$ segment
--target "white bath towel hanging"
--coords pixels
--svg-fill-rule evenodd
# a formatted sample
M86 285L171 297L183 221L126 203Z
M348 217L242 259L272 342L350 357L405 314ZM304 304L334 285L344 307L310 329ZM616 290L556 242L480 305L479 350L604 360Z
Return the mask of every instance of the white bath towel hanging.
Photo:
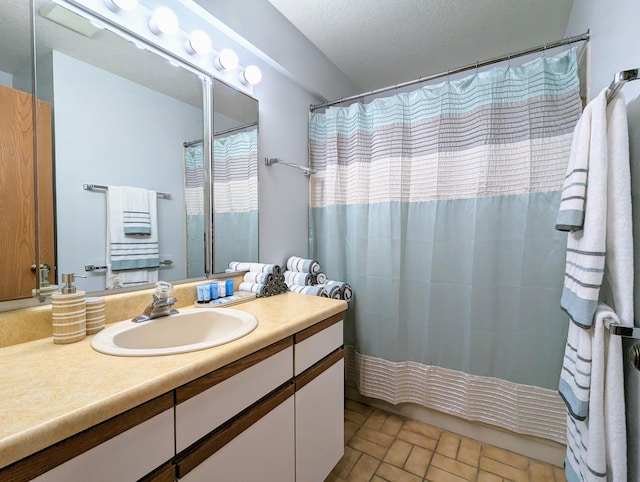
M556 228L569 231L567 243L567 262L562 303L571 320L560 384L560 392L568 406L566 472L568 481L626 480L626 432L621 338L609 335L603 324L606 319L627 326L633 326L633 258L628 130L624 99L620 94L607 105L606 88L587 107L576 129ZM598 304L598 299L607 302Z

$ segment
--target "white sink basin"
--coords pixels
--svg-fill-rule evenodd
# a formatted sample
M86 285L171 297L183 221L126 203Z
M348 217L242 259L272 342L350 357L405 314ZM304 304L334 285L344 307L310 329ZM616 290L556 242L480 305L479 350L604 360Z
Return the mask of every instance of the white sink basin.
M109 326L95 335L92 341L92 347L102 353L121 356L155 356L182 353L200 350L224 344L238 339L250 333L259 324L257 319L253 314L227 308L207 309L190 308L192 309L181 309L179 313L138 323L131 321L122 321Z

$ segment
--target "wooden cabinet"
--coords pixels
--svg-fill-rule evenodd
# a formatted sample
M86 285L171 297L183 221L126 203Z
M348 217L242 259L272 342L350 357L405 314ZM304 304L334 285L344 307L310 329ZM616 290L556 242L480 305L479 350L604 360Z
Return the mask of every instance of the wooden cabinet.
M34 150L33 106L34 100L32 95L18 90L0 86L0 229L3 235L0 239L0 252L13 254L0 256L0 301L31 297L38 278L38 271L32 272L31 268L36 262L36 251L39 250L40 264L47 264L52 268L48 280L53 280L54 256L54 241L51 107L48 103L38 100L36 106L37 137Z

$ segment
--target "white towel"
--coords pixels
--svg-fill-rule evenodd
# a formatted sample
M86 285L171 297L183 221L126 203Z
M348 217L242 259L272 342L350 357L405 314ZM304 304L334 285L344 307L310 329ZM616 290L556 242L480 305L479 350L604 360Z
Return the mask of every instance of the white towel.
M107 238L106 247L107 285L114 276L114 271L119 274L119 281L122 286L130 286L140 284L152 283L158 280L159 252L157 221L157 195L155 191L145 190L149 212L149 218L151 231L149 235L126 235L124 231L124 218L123 214L127 189L117 186L109 186L107 190Z
M588 334L591 341L593 362L590 377L591 389L589 393L589 412L586 420L577 420L569 413L567 417L567 452L565 464L567 482L582 481L611 481L626 480L626 435L624 405L622 354L622 346L620 337L610 335L604 326L604 320L609 320L617 324L620 320L610 307L601 303L597 308L592 329L584 331Z
M309 273L316 275L320 272L320 266L318 261L310 259L306 259L299 257L291 256L287 261L286 266L286 270L293 271Z
M118 186L113 186L109 188L113 199L112 202L121 204L120 208L122 212L123 230L125 235L151 235L152 230L149 198L147 190L142 188Z
M561 306L568 314L572 322L582 327L590 327L597 304L604 271L606 248L607 176L606 108L607 104L606 91L602 91L585 109L575 128L567 172L562 191L562 197L556 224L556 229L569 231L567 239L567 250L564 286L561 299Z
M628 130L624 99L620 93L607 106L605 89L587 108L576 128L568 173L558 217L558 229L569 229L566 273L562 304L571 319L560 384L560 392L568 406L566 474L569 482L587 480L626 480L626 433L621 338L609 335L603 324L606 319L627 326L633 326L633 258ZM581 168L587 169L586 183L574 182ZM589 317L590 308L601 298L610 305L600 304L593 309L593 315ZM583 205L583 225L579 225L579 203ZM591 360L590 365L577 356Z

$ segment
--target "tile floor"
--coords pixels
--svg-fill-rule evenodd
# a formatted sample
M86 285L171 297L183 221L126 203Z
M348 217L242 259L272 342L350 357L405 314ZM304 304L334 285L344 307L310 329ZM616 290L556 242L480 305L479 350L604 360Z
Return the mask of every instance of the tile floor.
M348 399L345 410L345 454L325 482L385 482L418 482L422 481L437 482L508 482L566 482L563 469L457 435L420 422L398 416Z

